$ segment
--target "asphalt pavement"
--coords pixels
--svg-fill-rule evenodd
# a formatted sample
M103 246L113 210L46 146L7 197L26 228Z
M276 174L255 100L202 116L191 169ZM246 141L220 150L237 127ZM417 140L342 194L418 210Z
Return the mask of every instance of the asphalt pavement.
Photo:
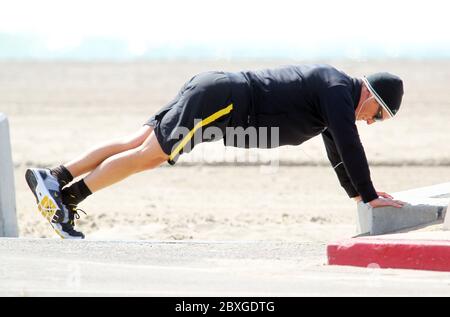
M66 241L54 239L5 239L0 239L0 296L7 296L220 296L397 296L404 295L427 296L450 296L450 273L404 270L327 266L325 244L257 241L157 241Z

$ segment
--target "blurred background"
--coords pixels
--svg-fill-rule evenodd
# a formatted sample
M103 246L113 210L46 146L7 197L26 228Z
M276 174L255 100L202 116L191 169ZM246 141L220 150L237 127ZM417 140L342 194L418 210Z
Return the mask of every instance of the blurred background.
M371 168L372 178L378 190L392 192L449 181L450 175L450 92L450 36L449 7L445 1L292 1L241 1L231 0L221 3L202 0L146 1L129 0L107 1L0 0L0 109L9 117L16 179L17 207L21 235L31 237L54 237L50 228L37 213L34 200L24 181L24 170L31 166L51 167L61 164L100 142L132 133L156 111L174 97L184 82L197 73L210 70L236 71L305 63L328 63L355 77L378 71L389 71L404 78L405 94L402 108L395 119L368 127L363 123L357 123ZM225 147L219 142L198 145L190 154L182 156L175 167L166 166L137 175L93 195L80 206L89 213L78 225L91 239L200 239L325 241L355 234L356 204L347 198L328 163L320 136L298 147L284 147L272 151L278 168L267 171L262 160L264 150L255 151L258 160L232 164L225 157L249 155L250 151Z
M403 2L386 0L374 1L346 0L339 2L325 0L309 1L281 0L242 1L234 0L219 3L203 0L183 1L179 0L165 1L120 0L114 1L89 0L71 1L42 0L38 2L22 0L1 2L0 23L0 57L8 59L67 59L90 60L173 59L186 58L191 59L280 58L305 59L312 60L334 58L362 59L367 58L396 58L429 59L450 57L450 36L448 32L448 9L445 2L436 0Z

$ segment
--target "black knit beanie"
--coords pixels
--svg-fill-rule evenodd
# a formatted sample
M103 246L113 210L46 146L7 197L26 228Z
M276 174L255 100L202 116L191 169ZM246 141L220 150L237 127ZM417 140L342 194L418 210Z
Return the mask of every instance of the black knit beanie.
M400 107L402 99L404 93L402 80L398 76L385 72L380 72L364 77L363 80L369 90L375 97L378 102L384 109L392 117L397 113Z

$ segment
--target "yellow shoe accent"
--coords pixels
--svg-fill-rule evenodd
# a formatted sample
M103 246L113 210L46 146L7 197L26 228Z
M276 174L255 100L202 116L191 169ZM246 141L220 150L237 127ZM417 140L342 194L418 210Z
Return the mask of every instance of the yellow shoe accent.
M43 217L47 219L47 220L51 222L56 214L57 208L52 199L50 199L47 195L38 203L38 208Z

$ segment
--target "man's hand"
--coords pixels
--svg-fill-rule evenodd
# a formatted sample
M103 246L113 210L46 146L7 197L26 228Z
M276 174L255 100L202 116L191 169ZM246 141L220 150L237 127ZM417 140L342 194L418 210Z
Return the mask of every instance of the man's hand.
M369 202L369 205L374 208L390 206L398 208L402 208L406 203L402 201L396 200L394 200L392 196L384 192L377 192L377 193L379 197ZM358 202L362 200L361 196L357 196L353 198L353 199Z
M378 198L373 200L368 203L372 208L383 207L391 206L394 207L398 208L402 208L406 203L398 200L394 200L389 198L380 197Z

